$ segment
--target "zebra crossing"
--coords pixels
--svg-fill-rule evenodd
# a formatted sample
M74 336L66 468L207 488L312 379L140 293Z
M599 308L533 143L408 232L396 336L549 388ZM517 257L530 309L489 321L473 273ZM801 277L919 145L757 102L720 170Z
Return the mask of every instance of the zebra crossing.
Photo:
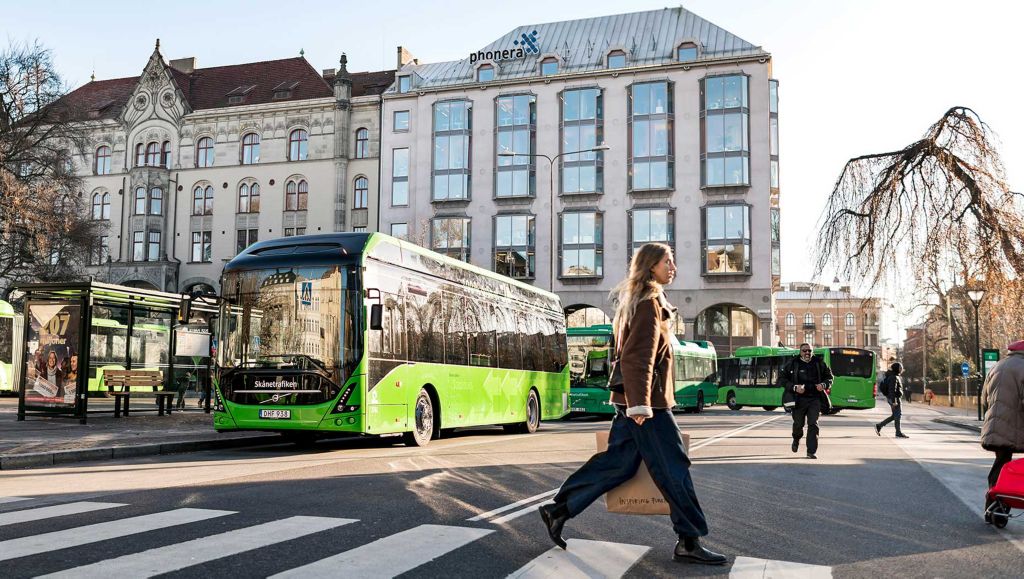
M359 528L358 519L312 516L291 516L68 568L40 576L51 578L94 578L98 579L148 577L190 569L194 572L202 565L311 535L344 527ZM0 529L11 529L59 517L88 514L111 518L101 522L0 541L0 562L20 576L33 575L31 568L14 566L10 561L136 535L152 531L227 519L238 511L192 508L177 508L135 516L120 516L127 504L84 501L34 507L30 497L19 497L17 509L0 512ZM472 526L421 524L336 553L321 553L321 558L272 575L276 578L355 576L363 578L392 577L409 572L441 558L458 556L458 551L485 537L506 531L503 527L487 528ZM587 540L571 539L568 551L552 548L526 562L507 577L519 579L622 577L650 551L649 546ZM736 577L763 576L758 571L780 571L783 567L758 566L748 559ZM815 569L802 569L801 577L831 577L831 568L820 567ZM0 503L14 503L11 497L0 497ZM495 522L481 521L478 526Z

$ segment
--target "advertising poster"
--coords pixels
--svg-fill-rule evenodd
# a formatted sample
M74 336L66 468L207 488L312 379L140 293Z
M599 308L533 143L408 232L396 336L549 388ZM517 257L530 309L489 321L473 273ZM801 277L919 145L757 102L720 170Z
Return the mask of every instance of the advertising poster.
M29 303L27 319L29 324L26 343L27 361L24 398L26 405L52 407L75 407L80 362L78 352L81 305L34 303Z

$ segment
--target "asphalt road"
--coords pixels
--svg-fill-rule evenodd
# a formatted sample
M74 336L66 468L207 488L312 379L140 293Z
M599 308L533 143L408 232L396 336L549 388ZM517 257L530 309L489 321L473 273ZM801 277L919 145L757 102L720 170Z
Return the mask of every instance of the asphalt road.
M1012 520L1004 532L982 524L982 487L992 456L978 448L975 434L932 423L930 411L911 405L905 421L910 440L895 440L891 429L878 438L871 427L881 411L854 412L823 418L818 461L790 452L790 419L781 412L712 410L700 415L677 415L681 428L691 436L692 475L712 530L706 545L730 556L729 565L711 568L678 564L670 558L675 539L667 516L610 515L601 500L566 526L569 553L553 551L535 510L594 449L594 432L608 428L608 422L581 420L546 424L534 435L504 435L499 428L460 431L423 449L407 449L392 438L320 442L311 450L281 446L77 465L59 468L0 472L0 565L10 579L66 572L64 576L258 576L439 577L734 576L876 577L881 575L986 577L1019 575L1024 554L1024 520Z

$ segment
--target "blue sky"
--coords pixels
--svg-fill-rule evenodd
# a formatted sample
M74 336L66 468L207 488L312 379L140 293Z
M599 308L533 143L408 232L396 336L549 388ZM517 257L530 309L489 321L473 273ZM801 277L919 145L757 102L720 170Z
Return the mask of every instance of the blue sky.
M784 281L812 279L811 254L815 228L826 198L847 159L865 153L898 149L915 140L946 110L955 105L971 106L998 133L1011 187L1024 190L1024 118L1019 109L1018 36L1024 5L992 0L956 1L880 0L817 2L810 1L690 0L682 6L772 53L774 76L780 80L780 140L782 208L782 264ZM39 0L5 4L0 30L10 41L37 39L54 50L59 69L72 87L85 83L95 68L98 80L139 75L158 37L167 59L195 56L202 67L290 57L302 50L316 69L336 67L340 52L347 52L352 72L395 67L395 46L404 45L423 62L460 59L519 25L662 8L665 2L588 0L492 2L452 0L442 3L403 0L386 2L321 1L284 3L267 1L81 2ZM832 272L820 276L831 282Z

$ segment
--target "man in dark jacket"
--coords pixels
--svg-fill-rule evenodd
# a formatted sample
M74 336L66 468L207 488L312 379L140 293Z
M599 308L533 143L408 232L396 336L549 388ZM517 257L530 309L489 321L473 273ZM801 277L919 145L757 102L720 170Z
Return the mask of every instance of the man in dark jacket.
M819 429L817 423L821 410L821 397L826 396L833 380L832 372L820 357L814 356L810 344L804 342L800 347L800 354L785 365L780 374L780 381L784 388L794 393L796 401L793 411L793 435L792 452L798 452L799 442L803 435L805 421L807 425L807 458L816 459Z
M875 425L876 434L880 436L882 428L891 422L895 422L896 438L910 438L901 431L901 401L904 394L904 388L901 377L903 369L902 365L897 362L892 364L889 371L887 371L880 385L880 390L882 394L886 396L887 401L891 408L891 415L883 421Z

